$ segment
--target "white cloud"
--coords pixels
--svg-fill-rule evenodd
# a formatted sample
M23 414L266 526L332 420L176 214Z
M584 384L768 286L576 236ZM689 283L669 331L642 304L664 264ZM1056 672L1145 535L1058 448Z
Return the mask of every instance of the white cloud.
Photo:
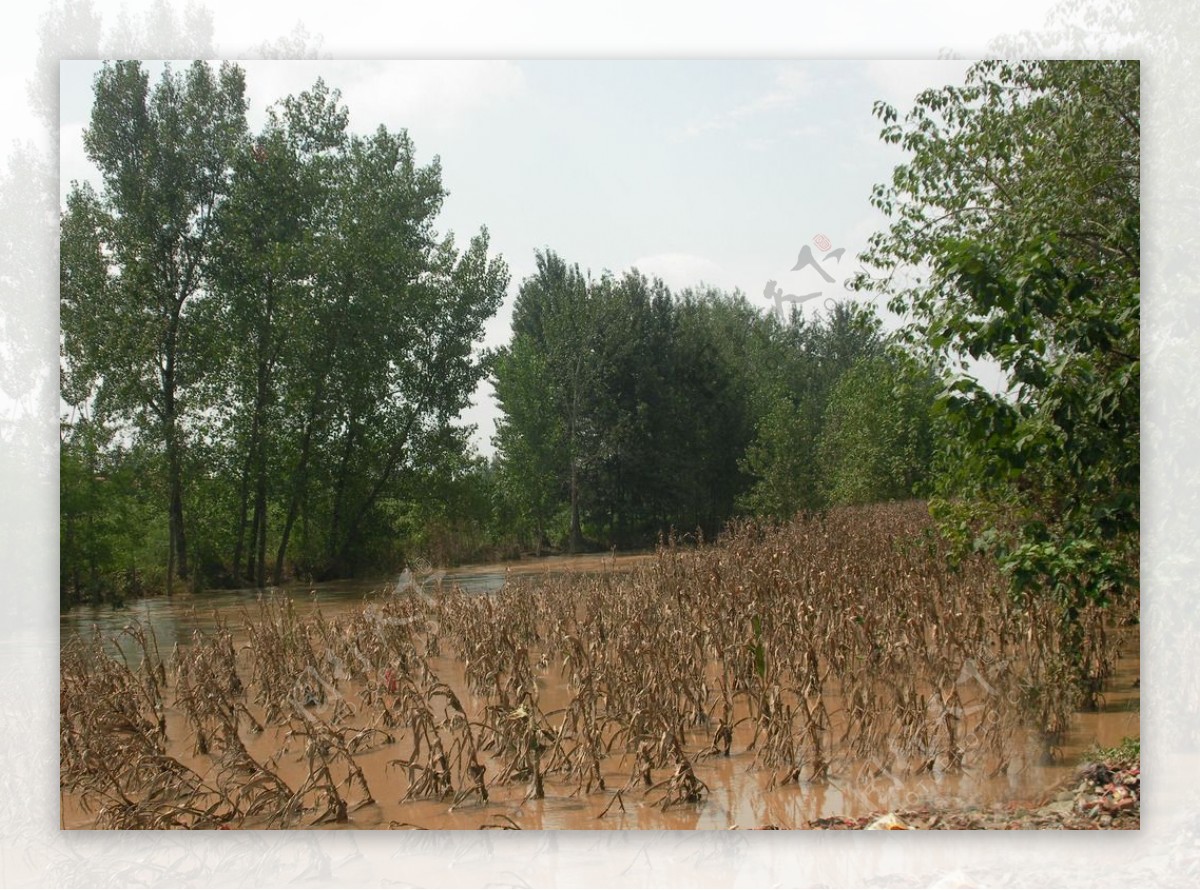
M812 91L812 79L806 69L795 63L777 65L771 86L764 92L741 104L686 127L683 132L686 137L695 137L705 132L730 128L740 122L766 113L784 110L793 107Z
M878 98L886 101L895 106L902 116L910 109L916 96L926 89L953 84L962 84L967 70L974 61L954 59L950 60L887 60L871 61L866 64L867 79L878 90Z
M778 140L770 137L752 137L743 141L742 145L747 151L760 153L770 151L778 146Z
M666 285L673 290L677 290L698 285L702 283L718 286L725 286L726 271L718 264L708 258L686 253L664 253L637 258L631 265L649 278L661 278Z
M811 78L805 70L797 65L783 65L777 68L772 88L765 93L731 111L730 115L734 120L793 106L801 98L809 94L811 90Z
M426 152L420 133L432 129L444 130L462 125L483 108L518 97L525 89L524 75L518 64L510 61L472 60L340 61L320 60L250 60L237 62L245 69L250 128L257 130L264 122L266 109L285 97L310 89L319 77L342 92L342 102L351 112L350 127L357 132L370 132L382 124L393 130L404 128L411 131L419 151ZM84 155L81 139L83 120L90 116L90 84L93 65L84 65L85 75L77 75L78 84L88 83L88 102L77 109L81 121L63 119L60 146L61 195L66 195L71 179L98 181L97 172ZM160 75L157 63L148 63L154 79Z
M442 128L459 124L471 113L523 92L525 84L523 73L516 63L509 61L478 60L460 61L439 60L378 63L366 72L366 76L345 91L357 126L375 127L377 120L393 127L424 125Z
M259 111L287 95L306 90L321 76L329 87L341 89L343 102L351 111L351 128L360 132L373 130L382 123L391 129L449 128L461 124L471 113L519 95L525 88L524 74L515 62L503 60L421 60L333 62L327 60L244 62L253 110Z

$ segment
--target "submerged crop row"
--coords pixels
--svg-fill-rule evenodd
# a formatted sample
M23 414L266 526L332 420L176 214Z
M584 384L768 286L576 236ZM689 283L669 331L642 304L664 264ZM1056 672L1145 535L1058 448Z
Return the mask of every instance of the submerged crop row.
M550 795L592 801L600 819L634 806L659 810L704 807L714 791L702 765L725 757L760 777L763 789L824 783L838 776L952 774L966 769L996 775L1021 766L1031 734L1049 751L1059 741L1081 696L1073 654L1063 652L1062 613L1050 603L1015 603L987 561L969 559L950 571L922 504L899 504L833 511L780 526L738 525L715 544L684 548L667 541L652 559L627 572L512 579L495 595L393 591L339 615L301 614L290 600L265 598L240 622L218 621L216 630L164 654L140 626L125 631L135 656L114 655L99 636L68 641L62 653L61 778L65 793L102 828L302 827L349 820L375 806L375 825L416 822L382 817L421 800L459 811L475 807L478 827L517 827L514 805ZM1092 608L1081 614L1085 684L1094 692L1115 668L1123 616L1137 605L1117 603L1107 612Z

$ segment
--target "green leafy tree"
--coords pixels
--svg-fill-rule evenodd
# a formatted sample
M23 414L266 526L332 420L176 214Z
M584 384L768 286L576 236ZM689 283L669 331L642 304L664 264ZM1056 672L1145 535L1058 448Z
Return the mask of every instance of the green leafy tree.
M262 587L268 576L268 541L274 550L272 580L282 582L297 531L301 572L318 578L343 576L400 559L395 539L411 529L411 500L430 488L422 481L452 451L461 457L467 443L453 423L488 365L473 347L502 298L508 276L502 261L489 259L486 229L462 251L433 227L444 197L439 164L418 165L409 135L380 128L368 137L347 134L347 112L336 93L319 81L312 90L284 100L270 116L264 132L243 147L230 199L223 205L214 279L224 299L219 324L233 360L226 366L220 399L230 407L225 465L237 480L233 567Z
M498 400L508 419L497 439L510 478L519 486L529 485L538 510L543 510L546 474L557 480L560 490L565 492L568 512L567 547L571 553L581 549L584 543L581 518L585 465L593 455L594 430L589 424L588 408L594 395L597 373L596 312L590 284L576 265L570 266L553 251L538 251L536 272L522 282L514 308L513 337L506 358L499 364L496 382Z
M861 361L879 356L883 348L879 320L871 308L844 303L808 322L795 312L787 324L773 330L771 375L758 378L756 402L760 405L754 440L747 446L741 466L755 481L738 500L742 510L785 520L800 511L825 507L828 488L823 476L821 445L828 406L839 382Z
M461 248L433 227L445 195L438 161L420 166L405 131L350 135L339 95L321 84L270 109L264 129L252 138L245 129L242 71L197 64L178 76L169 68L153 91L143 67L132 62L106 65L97 79L95 109L84 143L102 173L101 187L73 186L62 221L62 393L69 410L63 440L64 589L78 592L142 556L143 542L104 531L149 497L162 498L167 578L190 575L194 584L282 581L290 566L318 579L389 567L402 558L414 515L453 529L456 520L422 501L448 492L473 517L462 533L477 536L481 510L459 490L483 477L468 470L468 432L456 422L490 363L475 347L504 294L509 275L501 260L490 257L486 228ZM159 541L159 523L142 523L147 541Z
M836 382L827 403L819 446L820 482L824 502L832 505L870 503L911 498L929 477L933 446L932 405L941 388L937 377L907 354L899 351L893 354L868 357L859 361Z
M544 394L548 377L546 356L526 342L515 341L497 356L494 377L496 397L504 412L498 420L494 440L500 458L497 463L498 483L504 502L513 509L517 535L529 541L538 557L550 539L551 523L560 506L562 469L566 464L563 430L558 417L549 410Z
M503 540L504 529L497 527L495 486L497 481L491 464L468 450L466 430L456 429L448 433L456 442L447 441L434 462L422 466L420 475L414 477L406 488L405 496L389 500L383 506L397 513L396 527L401 531L396 542L405 565L412 568L415 559L423 559L434 565L444 566L497 558L496 542Z
M591 288L595 324L594 378L585 409L593 436L587 470L588 508L594 526L615 546L626 547L652 540L672 514L670 453L665 446L669 434L665 404L670 397L671 295L663 283L631 270L618 278L607 274Z
M668 505L662 521L681 533L700 532L712 539L734 513L737 500L751 480L739 463L754 436L760 381L778 372L776 358L772 350L777 324L773 317L765 318L740 295L731 295L712 289L688 289L679 294L673 306L670 344L663 373L668 385L663 407L662 438L658 446Z
M370 137L353 137L338 173L332 227L323 249L322 289L338 304L337 318L330 318L325 334L334 333L336 345L322 344L333 360L314 364L324 372L310 389L325 389L330 424L323 429L324 479L326 485L325 542L329 571L342 575L359 563L356 553L369 530L386 526L371 522L380 498L446 447L446 434L489 366L475 348L485 322L502 302L509 274L502 260L489 258L487 229L481 230L460 253L452 236L439 236L432 226L445 194L437 161L419 168L407 133L391 133L380 128Z
M440 237L432 226L445 194L438 165L417 166L410 137L381 128L369 137L352 137L336 165L328 228L318 234L320 262L315 310L300 335L307 353L307 374L294 387L299 400L288 414L301 422L291 438L301 447L295 452L281 554L285 551L292 520L307 502L307 522L324 551L320 574L337 576L353 572L364 560L370 537L391 534L376 508L448 444L448 431L489 366L475 348L485 322L499 307L509 278L503 261L489 258L486 228L460 252L451 236Z
M235 577L243 574L261 587L267 579L268 501L273 489L287 485L279 476L280 433L288 427L281 414L289 388L308 374L309 355L301 332L316 310L320 236L331 201L330 187L337 157L347 143L348 110L338 104L339 95L319 81L312 90L270 109L266 125L259 137L245 142L237 157L231 193L218 211L216 243L211 264L214 286L222 298L211 324L227 360L213 363L219 371L216 398L223 408L225 441L232 447L228 478L238 478L232 568ZM281 559L276 558L274 577L277 584L282 573Z
M742 464L746 471L755 477L755 483L740 499L741 507L753 514L783 520L789 519L802 509L812 509L818 505L817 474L813 444L816 438L805 413L788 394L780 392L770 409L758 420L756 436L747 449Z
M1085 602L1102 602L1136 585L1139 483L1139 63L1080 61L991 62L973 65L964 86L925 91L903 123L890 106L877 105L885 140L899 145L911 155L872 199L892 219L890 229L875 236L863 260L884 274L859 279L858 286L889 295L894 310L908 314L908 338L939 361L948 385L940 403L949 430L935 509L945 528L961 545L994 554L1022 594L1052 594L1062 605L1069 624ZM970 374L969 358L991 363L1007 378L1008 392L993 393Z
M751 379L759 372L752 358L770 344L772 324L740 298L713 292L685 292L676 300L661 282L649 280L635 271L590 280L553 253L538 254L538 272L523 282L514 314L512 341L497 363L496 392L504 413L496 436L502 492L531 533L537 551L546 539L560 537L571 551L584 545L584 536L616 546L643 546L670 532L715 534L728 518L747 479L737 464L753 434Z
M184 456L190 391L204 370L196 358L203 335L192 322L193 309L204 293L204 265L213 235L213 212L228 190L232 157L245 131L244 79L241 69L229 64L216 69L198 61L181 74L167 68L153 90L140 62L107 63L96 78L94 110L83 141L88 156L101 172L101 190L74 185L63 224L63 316L64 352L70 377L69 398L91 401L97 421L130 424L138 438L163 450L166 478L166 508L169 519L169 576L189 574L184 502Z

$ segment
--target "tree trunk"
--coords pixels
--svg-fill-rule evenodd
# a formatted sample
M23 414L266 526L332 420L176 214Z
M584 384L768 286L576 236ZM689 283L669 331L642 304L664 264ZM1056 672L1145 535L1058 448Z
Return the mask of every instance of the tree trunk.
M235 577L240 581L242 577L242 565L246 528L248 522L250 477L252 466L252 449L247 449L245 465L242 472L239 493L239 508L234 551L231 565Z
M582 549L583 539L581 529L578 490L578 478L577 467L572 460L570 480L571 519L568 543L568 552L573 555Z
M318 385L311 400L296 468L293 473L293 485L287 513L282 531L280 544L277 552L272 582L277 585L281 583L284 564L292 530L299 513L301 500L307 484L307 469L315 423L323 393L323 385Z
M267 517L267 490L266 467L260 465L256 494L255 513L258 537L255 543L256 549L255 561L256 571L254 578L256 587L260 589L266 587L266 561Z
M335 487L335 493L327 544L330 568L335 574L339 572L345 549L342 545L341 530L347 479L350 474L349 467L357 430L357 419L354 415L347 417L347 430L343 449L339 462Z
M259 324L255 402L252 446L254 450L257 474L255 497L255 508L257 537L254 541L256 571L254 575L255 586L260 589L266 587L266 545L268 526L268 467L266 437L264 431L266 424L266 414L271 394L272 348L272 331L274 300L274 279L268 274L265 284L265 300L264 313Z
M245 577L253 583L257 578L257 558L258 550L257 543L259 539L259 528L262 517L259 504L256 497L249 539L250 543L245 572Z
M382 472L358 507L349 523L335 562L340 565L345 563L352 543L356 536L362 522L381 494L390 480L406 451L413 426L426 404L422 403L414 407L403 430L390 450Z
M168 584L172 575L172 570L176 568L181 579L189 578L188 559L184 521L182 487L182 475L179 454L178 436L173 409L173 392L168 402L170 407L166 417L166 425L167 429L166 444L168 468L169 514L169 535L173 560L173 565L168 573Z
M164 351L165 359L161 375L163 403L162 419L168 471L169 537L172 558L169 562L167 583L169 591L177 568L180 579L186 579L189 575L184 521L179 436L176 413L175 351L180 312L182 308L181 301L176 306L170 322Z
M277 551L273 574L273 584L277 586L282 583L283 568L291 532L298 514L298 498L290 504L282 531L280 545Z

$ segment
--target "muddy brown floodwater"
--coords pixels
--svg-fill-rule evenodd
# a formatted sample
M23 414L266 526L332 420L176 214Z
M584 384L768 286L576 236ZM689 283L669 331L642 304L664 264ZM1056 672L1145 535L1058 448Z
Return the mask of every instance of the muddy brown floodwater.
M397 741L356 755L375 802L349 811L347 822L320 825L332 829L394 828L457 829L516 826L526 829L719 829L772 826L796 828L822 817L914 808L938 808L1040 800L1069 777L1080 756L1093 744L1110 746L1139 733L1139 639L1137 627L1124 629L1116 672L1107 685L1100 710L1076 714L1067 737L1049 756L1034 738L1018 739L1009 771L993 777L968 769L956 774L894 775L876 770L866 763L844 767L824 781L777 784L775 772L756 767L747 724L735 732L731 756L696 757L695 774L710 790L702 805L660 809L641 787L628 789L634 755L613 753L604 764L604 790L589 793L546 779L544 800L528 799L526 783L489 784L486 804L474 796L454 806L450 800L403 800L408 782L405 769L393 762L410 756L411 747L397 730ZM153 629L164 655L176 644L187 646L193 631L211 631L219 616L233 632L235 642L248 666L244 618L254 611L258 595L251 590L144 600L125 610L77 609L61 617L62 640L76 633L116 634L134 618ZM293 788L302 785L310 770L302 740L288 738L287 727L267 725L262 712L250 708L267 729L244 739L248 753L261 763L273 763L277 775ZM319 608L326 618L363 605L384 592L379 584L323 584L288 591L300 616ZM166 716L170 753L203 777L216 771L214 759L195 752L183 714L168 705ZM507 566L486 566L456 572L442 581L483 597L503 586ZM483 701L470 694L461 661L441 654L429 659L429 667L458 694L468 713L482 711ZM645 557L546 560L522 570L619 572ZM569 705L569 692L557 666L547 665L537 675L539 706L548 713ZM93 828L94 818L73 794L63 796L62 825L66 828ZM712 738L710 728L694 733L688 747L701 751ZM490 783L501 767L482 757ZM351 708L362 707L352 687L345 695Z
M248 588L231 590L208 590L195 594L180 594L135 600L120 609L107 605L78 605L60 616L60 637L64 641L73 634L89 634L96 628L106 636L118 633L133 620L153 629L160 645L166 650L176 643L188 643L194 630L212 631L217 615L236 624L243 612L253 612L264 591ZM652 553L631 553L618 555L600 554L530 558L515 562L481 564L451 569L441 573L414 573L412 584L422 590L432 592L439 584L469 593L489 593L500 589L508 577L582 573L593 574L626 570L654 558ZM396 580L376 580L327 582L318 584L294 584L267 589L266 594L280 594L291 598L302 615L319 605L328 615L348 606L360 606L400 586Z

